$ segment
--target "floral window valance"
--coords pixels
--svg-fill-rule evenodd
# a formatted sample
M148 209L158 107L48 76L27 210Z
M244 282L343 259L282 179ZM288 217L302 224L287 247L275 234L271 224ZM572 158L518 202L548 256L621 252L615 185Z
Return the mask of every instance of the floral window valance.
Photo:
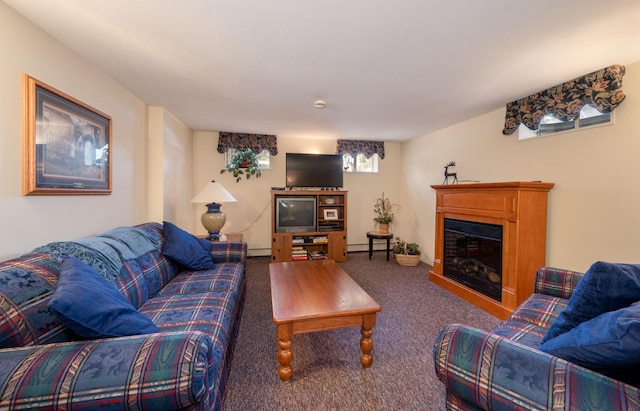
M378 154L380 159L384 159L385 153L383 141L348 140L338 139L336 153L341 155L348 154L355 158L359 154L363 154L367 159L371 158L374 154Z
M625 67L620 65L613 65L565 83L515 101L508 103L506 107L505 123L503 134L508 135L513 133L521 123L531 130L538 129L540 122L545 115L550 114L562 121L571 121L580 111L584 105L590 105L603 113L608 113L612 111L624 100L625 96L621 88Z
M277 155L277 135L250 134L242 133L220 132L217 150L220 153L224 153L230 149L245 149L250 148L254 153L258 154L267 149L271 155Z

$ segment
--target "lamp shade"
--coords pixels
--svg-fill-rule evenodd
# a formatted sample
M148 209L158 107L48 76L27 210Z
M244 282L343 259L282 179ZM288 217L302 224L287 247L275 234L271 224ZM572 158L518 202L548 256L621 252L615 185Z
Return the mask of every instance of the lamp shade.
M205 186L197 195L192 198L191 203L200 203L204 204L213 203L236 202L237 200L219 183L213 180Z

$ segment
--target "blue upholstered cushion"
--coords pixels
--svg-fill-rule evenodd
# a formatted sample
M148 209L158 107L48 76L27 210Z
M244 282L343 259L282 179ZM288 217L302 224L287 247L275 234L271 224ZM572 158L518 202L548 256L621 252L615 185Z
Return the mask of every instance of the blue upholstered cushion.
M186 232L173 224L169 222L163 222L163 230L165 241L162 251L164 255L179 264L191 270L207 270L216 268L210 253L211 245L209 240L197 238L191 234Z
M116 288L90 266L73 257L66 257L61 264L57 285L50 301L47 306L55 312L61 321L78 335L82 337L91 339L153 333L160 331L151 320L137 311Z
M617 379L637 386L640 381L637 369L640 364L640 305L635 304L628 307L613 311L607 312L580 324L569 331L551 339L544 343L538 349L542 351Z
M640 300L640 265L607 263L608 262L596 262L590 267L576 287L568 302L566 309L562 312L551 326L543 339L542 343L569 331L584 322L592 319L604 313L627 307L633 303Z

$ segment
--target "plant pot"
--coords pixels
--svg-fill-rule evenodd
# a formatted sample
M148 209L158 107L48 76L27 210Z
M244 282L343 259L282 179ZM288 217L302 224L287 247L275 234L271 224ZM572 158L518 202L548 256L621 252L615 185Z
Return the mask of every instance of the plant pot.
M388 234L389 232L389 225L387 224L379 224L379 232L382 234Z
M397 263L404 266L416 266L419 264L420 260L420 256L419 254L415 255L395 254L395 258Z

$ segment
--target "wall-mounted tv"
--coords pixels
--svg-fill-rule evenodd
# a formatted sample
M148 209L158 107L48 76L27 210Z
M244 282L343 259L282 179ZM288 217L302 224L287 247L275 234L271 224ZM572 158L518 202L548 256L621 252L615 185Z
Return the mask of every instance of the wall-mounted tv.
M316 154L286 153L286 187L292 188L297 187L340 188L343 186L343 155Z
M315 197L297 196L295 197L280 197L276 198L275 213L275 230L277 233L316 232L316 216L317 210Z

